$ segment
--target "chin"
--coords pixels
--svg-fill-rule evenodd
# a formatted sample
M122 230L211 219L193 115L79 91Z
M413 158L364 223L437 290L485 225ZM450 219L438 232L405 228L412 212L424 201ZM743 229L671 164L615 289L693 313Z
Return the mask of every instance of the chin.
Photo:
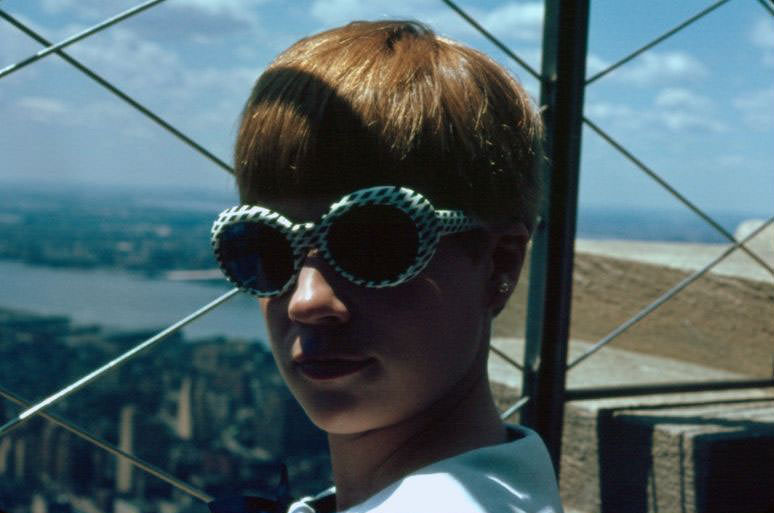
M373 430L383 426L381 423L364 415L359 415L352 412L341 412L331 413L331 412L308 414L311 421L319 428L329 434L334 435L353 435Z
M317 427L331 435L354 435L376 430L394 425L400 422L402 416L393 414L382 404L375 407L363 408L352 407L348 408L339 407L329 409L304 407L309 418Z

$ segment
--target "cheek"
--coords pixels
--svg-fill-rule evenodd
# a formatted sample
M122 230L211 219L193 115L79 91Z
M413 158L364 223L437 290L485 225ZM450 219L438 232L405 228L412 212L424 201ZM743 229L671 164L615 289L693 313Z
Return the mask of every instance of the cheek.
M392 406L406 413L419 410L450 393L455 393L456 386L468 377L480 374L484 368L479 359L482 349L486 344L486 319L481 309L476 307L463 296L452 297L445 295L436 297L430 302L426 294L420 294L425 300L414 305L413 314L392 323L392 332L385 339L390 342L383 347L386 369Z
M417 378L425 381L436 380L436 387L451 386L470 372L479 372L473 366L479 364L478 357L487 343L489 318L486 306L486 289L483 274L479 267L472 264L467 256L461 256L438 269L430 269L426 279L430 288L432 283L438 287L439 295L431 301L426 295L423 302L417 304L415 335L406 338L415 340L414 346L404 348L416 365L422 365L423 369L415 369Z
M426 324L417 327L406 339L413 342L403 347L402 355L398 355L402 360L406 369L405 379L425 383L428 390L443 388L460 380L470 370L483 342L482 317L470 308L453 309L451 307L443 310L443 315L423 318Z

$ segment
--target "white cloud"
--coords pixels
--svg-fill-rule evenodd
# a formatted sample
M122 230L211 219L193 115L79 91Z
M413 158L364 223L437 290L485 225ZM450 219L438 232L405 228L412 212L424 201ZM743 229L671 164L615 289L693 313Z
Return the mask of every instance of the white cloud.
M511 2L486 13L481 19L480 24L489 31L501 38L537 42L541 41L543 24L544 8L542 2Z
M708 73L708 69L697 59L684 51L658 52L651 50L639 56L633 61L622 66L614 71L608 76L615 79L641 86L648 86L660 83L673 83L678 81L695 79L705 77Z
M232 35L237 31L259 27L257 8L268 0L175 0L157 4L120 23L119 27L125 27L129 25L140 34L167 41L186 39L206 42L219 36ZM129 6L126 2L114 0L44 0L42 5L45 11L56 16L66 15L70 19L76 19L83 23L85 27L105 20L126 10Z
M659 91L654 101L655 107L678 109L688 109L697 111L709 108L711 104L710 100L706 97L684 88L664 88Z
M675 110L665 110L657 113L657 118L665 128L673 132L682 132L690 130L695 130L715 132L722 132L727 129L726 125L708 116L684 110L673 109Z
M387 18L416 19L430 24L433 28L456 37L477 34L476 30L451 9L436 1L426 0L393 0L389 3L382 0L315 0L309 10L313 17L328 26L334 26L358 19L370 20ZM480 23L486 29L500 38L507 40L539 41L542 33L543 7L542 2L508 2L487 11L482 9L465 6L464 10Z
M126 26L119 24L67 47L66 52L101 74L108 74L110 79L120 78L123 82L137 83L144 80L143 74L158 76L157 66L167 69L176 66L177 54L137 34ZM58 41L71 36L87 28L89 24L68 19L66 23L55 26L44 26L24 20L24 23L36 31L46 35L50 40ZM60 63L64 65L64 61L55 55L49 55L43 59L47 62ZM39 51L43 46L35 42L35 51ZM28 68L37 68L40 64L34 63ZM143 68L146 73L139 73ZM24 56L29 56L32 52Z
M66 13L82 18L100 18L117 14L131 7L130 3L119 0L108 1L104 0L42 0L41 6L45 12L52 14ZM150 10L183 7L195 9L213 15L219 15L226 13L233 15L243 15L248 11L252 10L261 5L267 3L268 0L175 0L171 2L163 2L153 6Z
M690 130L699 131L722 132L728 129L726 124L718 120L713 107L713 102L708 98L689 89L670 87L659 90L653 101L653 108L650 112L656 122L672 132L680 132Z
M630 132L638 133L645 129L650 129L652 125L652 119L647 112L642 112L637 110L630 105L612 101L602 100L593 101L589 99L584 106L584 115L594 122L599 122L606 126L617 131Z
M664 88L657 93L649 107L635 108L630 105L605 101L588 102L583 109L591 120L601 120L612 124L621 129L628 131L647 131L660 134L665 129L669 132L722 132L727 130L726 124L719 120L715 112L713 102L708 98L688 89L682 88Z
M774 20L768 17L758 19L750 33L750 41L755 45L762 48L774 49Z
M718 166L724 168L729 169L736 170L743 168L747 165L749 165L749 161L744 154L734 153L724 153L718 157L716 161Z
M362 17L364 11L369 10L364 4L369 3L356 0L316 0L313 4L310 10L310 14L315 18L324 23L332 25L341 23L346 19L356 19Z
M133 32L118 25L95 41L74 46L71 51L74 56L111 80L118 82L122 88L127 87L133 90L138 90L152 88L156 90L166 87L174 87L179 81L179 77L184 68L178 54L150 40L139 37Z
M176 0L175 4L181 6L185 5L211 14L216 14L229 13L235 15L244 15L245 12L252 10L261 5L267 3L268 0Z
M36 122L49 124L58 123L67 119L70 110L69 106L60 100L48 97L34 96L26 96L18 99L16 103L17 108L25 119Z
M261 70L257 70L251 67L219 68L208 67L210 68L190 69L184 74L182 87L187 90L209 90L225 95L237 92L244 95L245 100L248 95L249 89L257 78Z
M585 105L584 108L585 113L592 119L603 119L601 120L620 118L618 119L627 118L635 115L635 111L631 107L627 105L601 101L602 102L591 102Z
M125 137L131 140L142 139L148 141L153 140L158 134L161 129L125 104L112 98L103 98L82 103L72 109L68 119L61 124L82 128L104 130L108 137Z
M184 39L204 44L220 39L232 37L242 32L251 31L261 33L260 15L257 7L263 1L243 0L178 0L152 9L141 15L142 19L132 26L140 34L163 41L174 43Z
M28 121L47 125L60 129L111 127L111 131L126 136L138 138L150 139L153 130L151 124L133 113L131 108L119 102L109 98L88 101L77 104L50 97L38 96L27 96L19 98L15 103L14 110L19 120Z
M762 63L768 67L774 67L774 21L768 16L757 21L750 32L750 42L755 46L762 50Z
M255 67L241 67L229 61L222 63L209 61L203 66L196 66L184 61L180 52L143 37L126 27L117 26L92 40L73 46L71 54L144 105L157 113L185 132L198 130L200 139L205 133L213 131L227 133L233 126L253 83L260 71ZM133 137L144 137L153 132L153 123L136 113L123 102L109 94L88 95L67 90L63 93L64 101L26 94L22 100L17 100L14 108L20 118L61 126L115 126L117 131ZM59 77L52 70L44 70L45 76ZM89 81L78 75L79 80Z
M393 17L415 19L428 22L440 9L436 8L437 3L426 0L395 0L388 2L381 0L315 0L309 10L311 16L328 26L337 26L355 20L372 20Z
M45 12L52 14L57 14L66 13L77 16L81 18L94 18L107 16L111 9L110 3L103 0L42 0L40 5ZM120 11L116 11L114 14Z
M733 100L733 105L741 115L743 120L747 126L755 130L763 131L774 129L774 119L771 118L774 111L774 87L753 91L748 91L737 97Z
M590 77L603 70L610 66L611 63L607 61L598 55L592 53L588 53L586 61L586 76Z

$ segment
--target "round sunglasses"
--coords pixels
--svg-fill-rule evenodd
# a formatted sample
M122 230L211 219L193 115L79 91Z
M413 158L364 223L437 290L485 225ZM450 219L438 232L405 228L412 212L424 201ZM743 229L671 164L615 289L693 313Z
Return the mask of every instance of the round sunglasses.
M277 212L255 205L236 206L223 211L213 224L211 241L219 266L229 280L242 290L258 297L269 297L283 294L292 286L310 250L315 248L321 257L338 273L356 285L374 288L393 287L411 280L425 268L435 252L441 236L470 230L481 225L458 210L436 210L426 198L411 189L394 186L376 186L352 192L333 204L317 223L294 223Z

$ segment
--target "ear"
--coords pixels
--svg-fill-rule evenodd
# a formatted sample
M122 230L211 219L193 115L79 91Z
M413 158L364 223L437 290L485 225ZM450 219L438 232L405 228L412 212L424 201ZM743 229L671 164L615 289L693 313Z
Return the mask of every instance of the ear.
M489 298L488 306L494 318L503 309L518 282L525 256L530 233L521 221L504 227L490 230L493 244L489 253L490 263L490 269L488 286Z

